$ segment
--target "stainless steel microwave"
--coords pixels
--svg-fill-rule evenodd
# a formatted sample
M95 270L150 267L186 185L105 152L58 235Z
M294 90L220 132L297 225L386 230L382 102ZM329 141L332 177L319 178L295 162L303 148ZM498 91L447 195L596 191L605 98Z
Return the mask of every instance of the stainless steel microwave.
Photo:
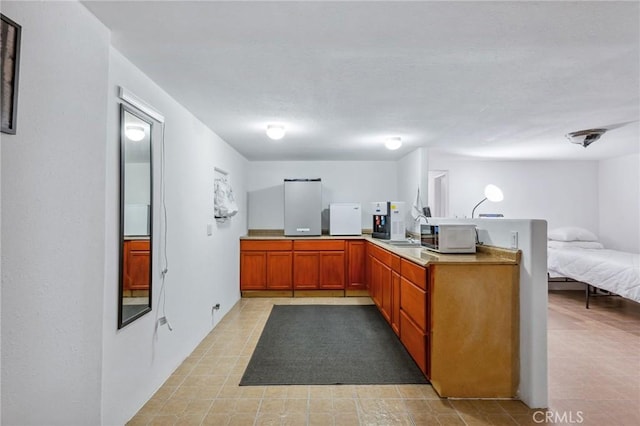
M476 229L475 225L469 224L439 224L437 225L421 225L421 245L426 249L441 253L476 253Z

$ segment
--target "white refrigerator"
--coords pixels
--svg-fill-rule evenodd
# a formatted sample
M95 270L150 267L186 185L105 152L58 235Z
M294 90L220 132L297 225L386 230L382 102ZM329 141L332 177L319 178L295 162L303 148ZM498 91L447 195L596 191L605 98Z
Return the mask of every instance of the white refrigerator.
M330 235L361 235L362 231L362 212L360 203L330 203L330 215L329 219Z

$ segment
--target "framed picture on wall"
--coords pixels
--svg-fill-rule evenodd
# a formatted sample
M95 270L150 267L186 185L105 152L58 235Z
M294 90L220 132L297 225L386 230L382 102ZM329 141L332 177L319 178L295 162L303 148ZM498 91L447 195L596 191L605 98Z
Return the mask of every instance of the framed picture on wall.
M19 63L21 31L21 26L16 23L4 15L0 14L1 19L0 34L1 80L1 97L0 101L1 133L16 134L16 129L18 88Z

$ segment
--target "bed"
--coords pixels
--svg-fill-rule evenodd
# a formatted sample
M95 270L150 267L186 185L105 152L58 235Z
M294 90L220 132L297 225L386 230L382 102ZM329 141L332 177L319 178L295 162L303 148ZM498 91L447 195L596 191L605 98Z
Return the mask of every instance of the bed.
M606 294L618 295L640 303L640 254L607 249L597 241L597 237L588 231L579 228L560 228L563 232L550 231L547 251L549 279L558 278L585 283L586 308L589 308L589 298L595 295ZM573 229L573 232L567 232L567 229Z

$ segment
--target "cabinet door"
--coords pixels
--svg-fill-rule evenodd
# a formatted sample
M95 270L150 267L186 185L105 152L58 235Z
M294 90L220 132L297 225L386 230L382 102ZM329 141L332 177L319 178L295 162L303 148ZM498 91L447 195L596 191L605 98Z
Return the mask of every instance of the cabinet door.
M383 316L387 321L387 322L391 323L392 287L392 271L390 267L382 263L381 264L380 294L381 302L380 309Z
M320 277L319 273L320 269L320 257L319 252L308 251L310 252L294 252L293 265L293 281L294 289L316 289L319 287Z
M375 304L379 307L381 306L381 291L380 293L382 274L382 264L379 260L372 256L369 256L370 262L370 295Z
M366 245L364 241L347 241L348 265L348 280L346 286L347 289L352 290L361 290L366 288L366 271L365 267L366 251Z
M129 290L149 290L150 266L150 245L148 240L143 240L139 241L135 241L128 241L128 249L125 250L126 260L126 275L128 278L128 284L127 286Z
M400 333L400 299L401 279L400 274L393 270L392 269L391 280L391 325L393 330L398 336Z
M240 284L241 290L259 290L266 289L266 269L267 259L266 252L256 251L248 251L240 253Z
M287 290L292 288L292 262L293 256L291 252L267 252L267 268L266 285L267 289L272 289Z
M344 251L326 251L324 252L320 252L320 288L325 289L345 289L345 256Z
M400 338L402 343L423 372L429 377L428 371L427 348L427 335L406 315L404 311L400 311Z

